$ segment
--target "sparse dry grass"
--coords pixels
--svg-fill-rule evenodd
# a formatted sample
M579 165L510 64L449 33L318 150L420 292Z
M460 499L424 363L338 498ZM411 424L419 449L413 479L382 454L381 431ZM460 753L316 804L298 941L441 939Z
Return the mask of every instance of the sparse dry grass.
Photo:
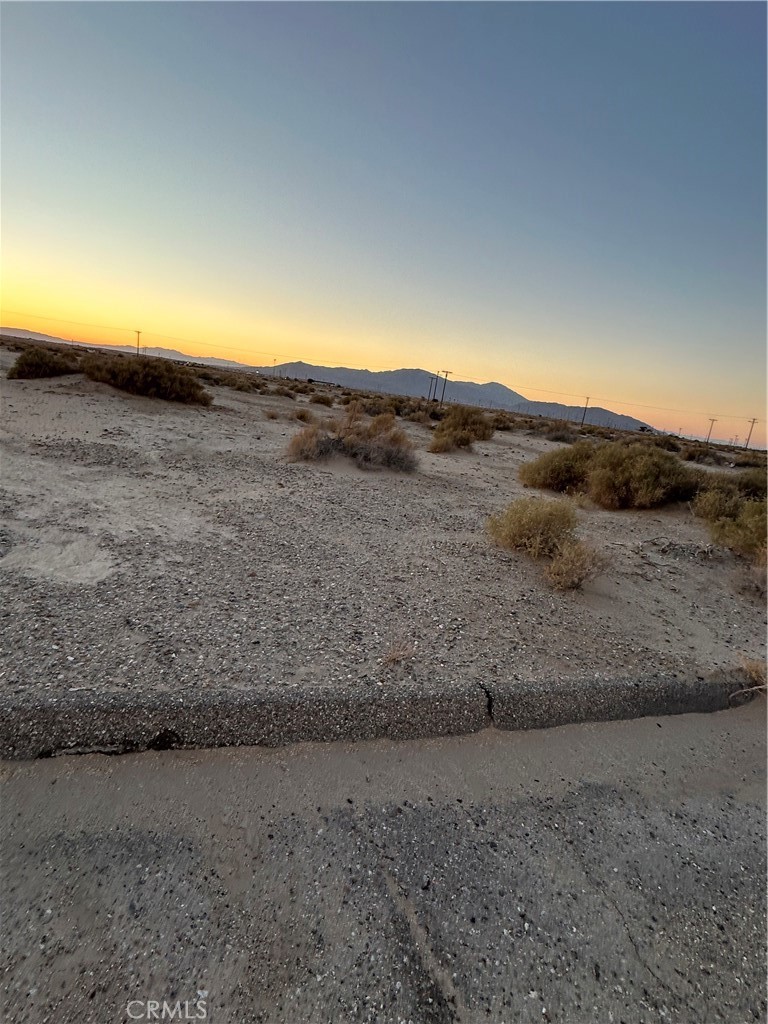
M381 659L381 667L389 668L407 661L413 658L416 652L416 648L412 643L406 642L395 642Z

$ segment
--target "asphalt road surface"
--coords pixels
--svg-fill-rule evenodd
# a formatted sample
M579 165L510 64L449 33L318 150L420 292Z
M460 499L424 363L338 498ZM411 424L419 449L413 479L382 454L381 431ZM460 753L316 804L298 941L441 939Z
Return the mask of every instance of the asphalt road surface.
M152 752L116 757L90 754L3 765L3 896L4 912L3 1019L10 1024L33 1022L120 1024L132 1020L205 1020L219 1024L303 1024L475 1022L598 1024L748 1022L765 1020L766 925L765 766L765 701L732 711L521 732L484 731L471 736L425 741L298 745L290 748Z

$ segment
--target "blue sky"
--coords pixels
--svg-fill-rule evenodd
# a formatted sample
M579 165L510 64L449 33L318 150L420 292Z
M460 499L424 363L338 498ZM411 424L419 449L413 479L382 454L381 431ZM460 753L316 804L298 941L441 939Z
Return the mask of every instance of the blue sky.
M459 376L498 380L538 398L531 387L710 414L765 415L766 145L765 5L754 3L437 3L421 4L38 3L3 5L3 308L49 318L74 320L131 327L189 339L216 354L252 353L379 368L407 365L450 368Z

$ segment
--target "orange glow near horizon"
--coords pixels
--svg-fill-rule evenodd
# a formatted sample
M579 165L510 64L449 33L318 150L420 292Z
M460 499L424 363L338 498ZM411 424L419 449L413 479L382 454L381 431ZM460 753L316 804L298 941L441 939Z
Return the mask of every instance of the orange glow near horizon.
M460 345L452 345L452 354L442 355L446 343L426 337L417 348L410 339L365 331L366 343L360 344L361 332L344 332L311 324L266 318L251 320L246 311L223 309L174 296L142 296L143 324L121 326L137 319L128 309L135 304L102 281L87 302L77 298L77 290L59 274L57 289L45 288L46 300L41 302L41 288L6 279L3 290L2 325L90 344L134 346L137 328L141 330L141 346L174 349L192 356L217 358L265 366L300 360L312 364L378 370L404 367L437 370L453 363ZM635 379L636 395L628 395L626 383L609 377L593 372L594 391L589 402L645 421L662 430L691 437L706 436L710 416L716 418L712 438L744 444L749 428L749 417L726 415L730 410L668 411L676 407L673 390L652 389L652 384ZM528 399L580 406L585 400L572 381L584 382L584 367L568 376L569 364L562 362L555 377L538 357L512 359L506 372L495 366L492 353L463 350L449 380L496 381L522 393ZM764 408L753 412L763 415L753 429L750 447L766 447ZM181 316L168 312L177 303L185 313Z

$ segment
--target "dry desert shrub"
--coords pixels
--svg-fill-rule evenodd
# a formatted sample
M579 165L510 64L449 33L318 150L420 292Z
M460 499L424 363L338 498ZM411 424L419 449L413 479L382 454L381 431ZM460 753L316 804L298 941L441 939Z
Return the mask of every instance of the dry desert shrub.
M545 576L556 589L561 590L579 589L587 580L598 575L606 567L606 560L597 550L581 541L573 539L560 544L551 561L545 570Z
M709 522L710 530L714 541L741 555L760 557L760 553L766 546L767 500L746 499L742 501L735 517L724 517Z
M692 498L698 489L696 476L689 472L674 455L661 449L640 444L620 445L599 445L591 461L588 474L587 489L591 499L604 508L615 509L635 508L642 509L654 508L673 502Z
M323 427L311 426L305 428L292 438L287 453L290 459L308 461L324 460L336 454L347 456L364 468L386 468L410 472L416 469L416 460L411 443L404 431L397 427L392 413L381 414L366 423L359 403L353 402L347 408L346 415L340 424L327 424Z
M287 454L289 459L297 461L315 461L325 459L336 453L335 439L315 425L309 425L292 437L287 448Z
M194 373L186 367L162 358L153 357L119 356L92 354L85 357L82 362L82 370L90 379L108 384L131 394L190 404L211 405L211 398Z
M748 682L746 686L730 694L729 699L732 703L736 698L760 693L765 694L768 688L767 681L767 669L765 660L752 659L742 655L740 659L741 665Z
M557 424L544 431L543 437L550 441L571 444L577 442L577 435L573 429L565 423Z
M80 368L77 357L74 352L57 351L41 347L31 347L22 350L7 374L8 379L34 379L55 377L80 372Z
M252 373L220 370L206 366L202 367L190 366L190 370L197 378L210 384L226 386L238 391L246 393L261 390L262 385L261 378Z
M273 410L267 410L265 413L266 418L270 420L276 420L279 418L279 414Z
M765 469L757 468L743 470L735 476L735 484L740 494L747 498L766 498L768 495L768 480Z
M489 519L488 528L492 538L500 546L514 550L522 550L535 559L545 556L554 556L562 545L573 540L573 532L576 522L576 512L569 503L533 497L516 499L504 511Z
M333 398L329 395L317 393L313 393L310 398L310 403L321 405L328 407L333 406Z
M627 444L578 442L569 448L547 453L521 467L520 478L525 485L571 493L584 492L597 504L608 509L651 508L693 497L699 488L699 478L672 454L655 446L637 443Z
M304 423L309 424L313 422L313 416L309 409L297 409L294 413L294 419Z
M439 429L434 432L428 451L432 453L443 453L455 450L461 448L471 448L473 438L471 433L467 430L462 429L460 430Z
M581 441L568 448L551 451L540 456L536 459L521 466L519 473L520 480L527 486L567 493L576 492L585 488L589 466L594 454L595 445L589 442Z
M576 590L604 569L606 561L600 553L575 537L576 511L570 502L531 497L518 499L510 504L501 514L489 518L488 528L492 538L497 544L508 549L523 551L535 559L545 558L549 561L544 571L547 579L558 590Z
M733 462L736 467L756 467L761 468L765 471L766 468L767 456L765 451L753 450L739 451L733 458Z
M495 431L509 431L513 429L514 423L513 419L510 416L503 412L499 412L492 417L491 422Z
M492 421L487 418L481 411L463 406L452 406L446 415L440 421L435 431L429 451L435 453L445 452L460 448L470 448L473 441L488 440L492 437L495 429Z
M712 446L701 443L694 442L683 447L680 453L680 458L686 462L693 462L706 465L724 465L727 461L725 454L719 451Z
M417 409L406 416L407 420L424 426L428 426L432 423L429 415L424 409Z

